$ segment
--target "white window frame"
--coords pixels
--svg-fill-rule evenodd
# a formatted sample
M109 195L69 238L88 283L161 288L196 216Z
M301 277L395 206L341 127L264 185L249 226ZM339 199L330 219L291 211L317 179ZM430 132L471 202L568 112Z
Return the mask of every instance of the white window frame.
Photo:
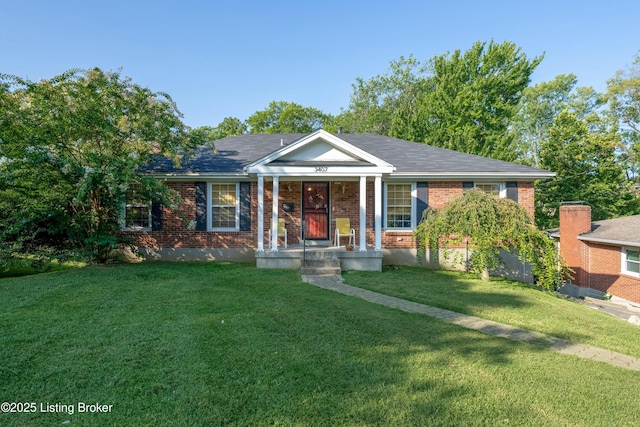
M210 231L239 231L240 225L240 217L239 213L240 207L240 187L239 182L208 182L207 189L207 229ZM213 202L212 191L214 185L224 185L235 186L235 227L213 227L213 207L227 207L232 205L214 205Z
M127 195L125 193L125 199L122 204L121 213L121 229L124 231L152 231L152 226L153 222L152 215L152 204L151 200L146 203L129 203L127 199ZM130 208L142 208L146 207L148 211L148 227L134 226L127 226L127 210Z
M629 271L627 268L627 262L637 263L640 267L640 261L628 261L627 256L628 251L640 252L640 248L632 247L622 247L621 254L621 273L627 275L635 277L640 277L640 273L638 272Z
M504 182L485 182L479 181L481 182L474 182L474 188L479 189L482 191L485 191L478 188L478 185L497 185L499 189L498 192L498 197L501 198L506 198L507 194L506 193L506 183Z
M416 226L416 206L417 190L417 186L415 182L385 182L384 201L384 209L383 222L385 230L394 231L411 231L415 230ZM389 198L389 186L393 186L396 185L411 185L411 209L410 213L411 217L411 225L409 228L405 227L389 227L388 224Z

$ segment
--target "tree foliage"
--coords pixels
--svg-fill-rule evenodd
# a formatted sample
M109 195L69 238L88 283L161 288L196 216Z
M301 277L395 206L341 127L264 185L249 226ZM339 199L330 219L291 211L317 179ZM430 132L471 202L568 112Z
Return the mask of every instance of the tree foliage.
M227 117L215 127L207 126L203 126L190 130L190 135L206 142L211 142L233 136L241 135L246 133L248 128L247 124L239 119L234 117Z
M333 126L333 117L315 108L309 107L304 107L298 104L284 101L272 101L265 110L258 111L249 117L246 121L250 133L265 133L269 134L278 133L310 133L321 128L332 132Z
M349 109L340 116L339 123L350 131L378 133L468 153L506 160L515 160L514 138L507 130L516 112L521 95L530 82L530 76L543 58L528 59L515 44L510 42L496 43L477 42L466 52L457 51L433 57L426 66L411 57L391 63L391 72L387 75L377 76L367 81L358 78L350 103Z
M525 88L519 104L518 112L514 117L510 129L516 142L518 159L521 163L541 168L540 153L541 146L548 138L550 129L559 113L570 107L571 99L577 83L577 77L573 74L564 74L556 76L554 80Z
M609 105L612 115L619 121L623 145L621 147L622 150L621 159L625 164L629 173L629 178L638 182L640 179L640 53L638 53L631 67L626 70L622 70L617 72L615 77L608 81L608 94Z
M580 200L591 206L593 219L598 220L633 214L638 208L638 200L631 191L629 182L626 178L624 166L617 159L616 150L619 145L619 137L613 128L609 127L596 116L591 116L586 119L581 119L575 114L564 109L556 118L549 131L548 138L541 144L540 157L542 167L557 172L555 177L536 183L536 222L542 228L558 227L558 213L561 202Z
M17 251L37 245L60 245L64 243L89 250L101 261L105 260L116 243L122 200L129 188L135 183L149 199L172 205L179 203L177 196L157 181L137 174L137 169L151 160L154 155L161 154L178 161L181 150L189 147L190 139L175 104L167 94L153 92L134 83L117 72L105 72L96 68L84 72L73 70L47 80L34 82L16 77L3 76L4 88L0 93L0 181L0 199L5 213L0 220L0 233L5 244L11 241Z
M482 274L484 280L488 280L488 270L498 267L501 262L500 250L516 251L522 261L531 262L533 266L533 273L537 278L537 284L548 289L555 289L558 283L559 271L559 255L554 241L535 227L527 211L519 204L508 199L500 199L478 190L469 190L452 200L439 210L429 209L424 218L418 226L415 233L421 248L444 249L445 257L450 257L451 249L468 243L472 251L469 268L473 271ZM454 263L461 264L465 260L453 258Z

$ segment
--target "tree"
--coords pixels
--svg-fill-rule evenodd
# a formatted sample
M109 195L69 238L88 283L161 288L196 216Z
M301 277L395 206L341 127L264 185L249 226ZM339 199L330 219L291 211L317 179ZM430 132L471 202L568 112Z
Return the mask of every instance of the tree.
M304 107L298 104L282 101L274 101L264 110L258 111L249 117L246 122L250 129L250 133L309 133L322 128L329 131L333 131L333 117L317 109L310 107Z
M505 42L498 44L492 41L488 43L477 42L467 51L463 53L459 50L432 58L425 67L412 57L391 63L391 74L378 76L366 82L359 78L352 95L349 109L339 117L338 123L356 131L370 131L450 149L505 160L514 160L516 151L514 146L513 135L507 132L511 120L515 115L522 92L529 84L531 74L543 58L528 59L513 43Z
M232 136L242 135L246 133L248 127L246 123L235 117L227 117L215 127L203 126L191 130L189 134L197 136L198 139L203 140L207 142L211 142Z
M25 250L42 242L51 243L51 237L90 250L99 261L105 261L116 243L122 199L133 185L148 199L178 207L178 196L156 180L138 174L137 169L151 160L154 155L161 154L178 161L181 151L198 142L189 137L175 104L167 94L153 92L121 77L120 72L105 72L95 68L84 72L72 70L48 80L33 82L16 77L2 76L5 88L0 93L0 158L5 159L0 166L0 198L10 210L0 220L0 231L4 242L19 242L20 249Z
M556 289L560 275L565 271L559 271L559 255L554 241L548 237L546 233L536 228L526 210L516 202L506 199L501 199L478 190L469 190L452 200L439 210L429 209L417 228L415 234L421 247L434 249L443 248L445 257L449 257L450 249L468 242L472 252L469 268L482 275L483 280L489 280L489 269L495 268L501 263L500 250L516 251L522 261L532 262L534 275L538 285L548 289ZM464 260L454 258L454 264L462 264Z
M540 148L542 144L548 137L549 131L559 113L563 110L568 108L571 101L571 95L577 83L577 77L573 74L558 75L554 80L538 84L524 89L519 105L518 113L514 117L511 127L511 131L514 135L519 156L518 160L522 163L539 168L541 167L540 156Z
M402 103L413 101L411 95L425 78L426 69L413 55L407 58L401 57L396 61L391 61L388 74L378 75L368 80L358 77L353 85L353 92L350 98L349 108L338 117L337 122L349 133L374 133L384 135L391 135L393 118Z
M627 167L628 177L637 182L640 177L640 53L638 53L631 67L626 70L622 70L617 72L615 77L608 81L608 97L610 110L613 116L619 121L623 143L622 147L621 159Z
M611 218L632 213L637 209L637 200L631 192L624 171L624 166L617 161L616 150L619 145L619 137L614 128L606 127L606 120L600 121L596 114L581 120L576 114L563 110L556 118L549 131L548 137L542 144L540 152L541 167L556 172L556 177L536 183L536 220L540 228L558 227L558 211L562 201L584 201L592 207L593 219L598 220Z

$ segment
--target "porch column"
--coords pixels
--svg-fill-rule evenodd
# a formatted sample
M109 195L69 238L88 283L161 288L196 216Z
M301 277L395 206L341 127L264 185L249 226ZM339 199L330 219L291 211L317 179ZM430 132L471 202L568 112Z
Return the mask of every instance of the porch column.
M381 243L382 235L381 237L382 209L382 185L381 176L375 176L374 190L375 206L375 251L381 251Z
M366 243L366 176L360 176L360 233L360 252L367 252Z
M273 180L273 189L272 193L273 197L272 212L271 231L272 230L271 236L272 240L271 249L274 253L278 251L278 208L279 204L278 200L279 196L278 194L279 188L279 177L274 175Z
M258 176L258 213L257 236L257 252L264 252L264 176L260 174Z

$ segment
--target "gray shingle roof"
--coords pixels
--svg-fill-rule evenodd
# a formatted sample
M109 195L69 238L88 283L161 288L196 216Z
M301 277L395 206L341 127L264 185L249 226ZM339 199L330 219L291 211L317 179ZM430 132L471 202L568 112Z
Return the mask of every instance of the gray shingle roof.
M580 240L590 241L623 245L640 246L640 215L629 216L593 222L591 232L585 233L579 236Z
M339 134L337 137L395 166L397 174L452 175L491 174L517 176L517 175L541 177L552 176L550 172L526 166L453 151L422 144L374 134ZM162 158L149 165L145 170L151 173L166 174L233 174L242 173L245 166L281 148L281 144L287 145L305 136L304 134L247 134L215 141L216 152L207 147L200 147L194 157L183 158L181 168L175 168L169 160Z

